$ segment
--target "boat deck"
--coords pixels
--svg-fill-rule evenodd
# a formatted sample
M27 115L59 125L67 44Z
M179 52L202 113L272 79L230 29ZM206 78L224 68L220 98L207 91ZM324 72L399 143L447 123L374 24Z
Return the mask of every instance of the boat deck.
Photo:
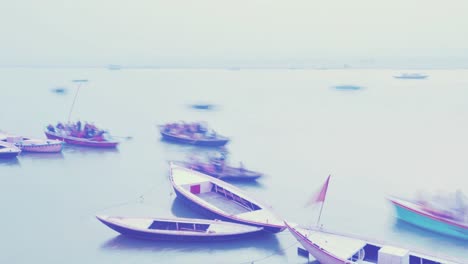
M208 192L204 193L200 193L196 196L211 204L217 207L227 213L231 215L236 215L248 212L252 211L251 210L246 208L246 207L218 193L214 192Z

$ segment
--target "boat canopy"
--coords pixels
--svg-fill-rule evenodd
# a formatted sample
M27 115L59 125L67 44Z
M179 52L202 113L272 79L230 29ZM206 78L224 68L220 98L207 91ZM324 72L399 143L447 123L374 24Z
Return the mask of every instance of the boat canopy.
M320 232L316 231L310 231L310 234L307 234L307 231L302 234L306 234L308 238L312 242L330 253L336 257L340 259L346 260L352 257L362 249L366 246L366 242L362 240L340 236L329 233Z

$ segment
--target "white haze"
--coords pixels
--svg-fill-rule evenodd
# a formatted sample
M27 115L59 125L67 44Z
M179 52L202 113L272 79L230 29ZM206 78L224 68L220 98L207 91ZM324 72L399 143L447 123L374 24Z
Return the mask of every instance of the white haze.
M24 0L8 1L2 0L0 11L0 66L102 66L113 64L136 67L230 67L234 66L305 67L337 66L364 67L468 67L468 1L460 0L435 1L411 0L380 1L370 0L285 1L259 0L173 0L169 1L149 0L79 0L46 0L42 1Z

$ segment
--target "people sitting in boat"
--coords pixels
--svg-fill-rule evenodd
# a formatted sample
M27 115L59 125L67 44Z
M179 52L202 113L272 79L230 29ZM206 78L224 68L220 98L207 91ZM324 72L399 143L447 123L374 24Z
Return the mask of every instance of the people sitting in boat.
M430 196L424 194L419 193L417 201L421 206L423 210L436 216L437 216L457 221L468 222L468 201L467 197L463 194L461 190L457 190L455 193L447 194L444 193Z
M243 162L240 162L240 166L239 169L241 172L245 172L245 168Z
M92 136L92 140L97 141L105 141L104 136L105 131L101 130L102 131L98 131L96 135L93 138Z
M215 130L211 131L207 133L206 134L206 138L213 139L217 137L217 135L215 131L213 131Z
M225 159L222 157L214 157L216 158L211 158L210 162L214 167L217 172L222 172L224 170L225 164Z
M47 127L48 131L53 132L55 132L55 129L53 125L51 124L50 123Z
M57 127L57 129L61 130L65 129L65 126L60 122L59 122L56 127Z

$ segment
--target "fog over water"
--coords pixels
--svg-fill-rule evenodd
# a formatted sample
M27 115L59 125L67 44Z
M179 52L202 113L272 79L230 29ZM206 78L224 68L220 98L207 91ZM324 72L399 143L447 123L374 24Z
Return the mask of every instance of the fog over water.
M202 0L175 1L145 0L128 1L120 0L83 1L62 0L24 1L3 1L1 10L0 23L2 38L0 45L0 66L102 66L113 64L135 67L191 67L284 67L339 68L345 67L370 68L455 68L468 67L468 20L466 13L468 2L461 0L438 1L434 0L392 1L377 1L367 0L345 1L336 0L324 1L306 0L292 1L278 1L256 0L252 1Z

